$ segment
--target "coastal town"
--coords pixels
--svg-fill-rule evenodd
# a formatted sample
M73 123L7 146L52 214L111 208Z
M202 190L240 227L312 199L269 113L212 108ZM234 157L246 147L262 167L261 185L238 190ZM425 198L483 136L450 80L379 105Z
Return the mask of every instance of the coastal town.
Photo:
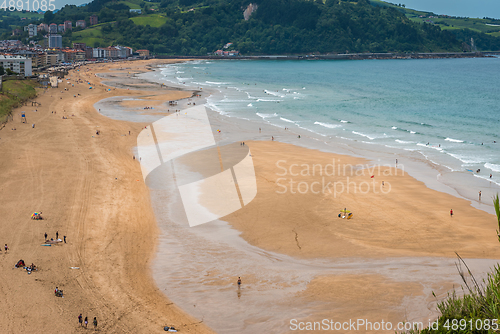
M30 41L26 44L15 37L20 35L22 31L19 29L14 29L12 33L13 39L7 40L0 40L0 64L8 74L16 74L27 77L32 76L34 71L43 71L51 67L71 63L86 61L91 61L119 59L124 59L133 57L143 59L149 57L149 50L134 50L130 47L118 45L106 47L91 47L83 43L73 43L71 48L62 46L62 34L73 28L73 22L68 20L62 24L50 23L52 24L41 23L37 25L32 23L24 27L24 31L28 32L30 38L34 37L38 35L43 35L43 39L38 41ZM83 29L87 26L85 20L79 20L75 22L75 26ZM89 18L90 25L94 25L98 24L98 19L96 15L91 15Z

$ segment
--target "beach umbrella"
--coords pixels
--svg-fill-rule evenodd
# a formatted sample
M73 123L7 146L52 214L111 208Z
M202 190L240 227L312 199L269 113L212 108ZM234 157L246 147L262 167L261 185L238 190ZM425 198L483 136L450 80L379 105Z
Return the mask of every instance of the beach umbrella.
M346 209L342 209L344 210L340 210L340 212L346 213L350 213L350 211Z

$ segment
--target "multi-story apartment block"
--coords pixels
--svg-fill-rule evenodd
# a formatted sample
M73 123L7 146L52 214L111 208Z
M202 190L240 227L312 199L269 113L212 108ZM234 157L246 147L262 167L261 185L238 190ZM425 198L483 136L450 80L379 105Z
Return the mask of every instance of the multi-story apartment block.
M0 55L0 65L5 69L9 69L13 72L21 75L28 76L32 76L32 62L30 58L20 56L6 55Z
M52 34L48 36L49 42L48 48L62 48L62 36L57 34Z

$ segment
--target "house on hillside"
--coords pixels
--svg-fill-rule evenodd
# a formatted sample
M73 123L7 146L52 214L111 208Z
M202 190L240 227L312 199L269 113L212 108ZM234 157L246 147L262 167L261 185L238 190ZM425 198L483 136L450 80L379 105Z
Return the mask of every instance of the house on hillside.
M98 24L98 19L97 15L93 14L95 15L92 15L89 17L90 25L91 26Z
M82 27L80 28L84 29L86 28L86 24L85 20L77 20L76 23L76 27Z
M58 31L57 32L58 28L58 27L56 23L51 23L49 26L49 33L52 34L56 34Z

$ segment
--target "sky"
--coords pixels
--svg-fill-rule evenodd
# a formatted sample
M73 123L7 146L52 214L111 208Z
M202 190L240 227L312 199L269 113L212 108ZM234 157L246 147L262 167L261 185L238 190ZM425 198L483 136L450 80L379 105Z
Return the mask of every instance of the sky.
M500 19L500 0L386 0L389 2L397 4L401 3L406 5L406 8L433 12L436 14L465 17L478 18L488 17L493 18Z
M407 8L410 8L418 10L430 11L439 14L443 14L455 16L480 17L478 18L488 17L500 19L500 0L387 0L387 1L398 4L405 4ZM91 0L54 0L56 8L60 8L67 4L79 5L91 2Z

